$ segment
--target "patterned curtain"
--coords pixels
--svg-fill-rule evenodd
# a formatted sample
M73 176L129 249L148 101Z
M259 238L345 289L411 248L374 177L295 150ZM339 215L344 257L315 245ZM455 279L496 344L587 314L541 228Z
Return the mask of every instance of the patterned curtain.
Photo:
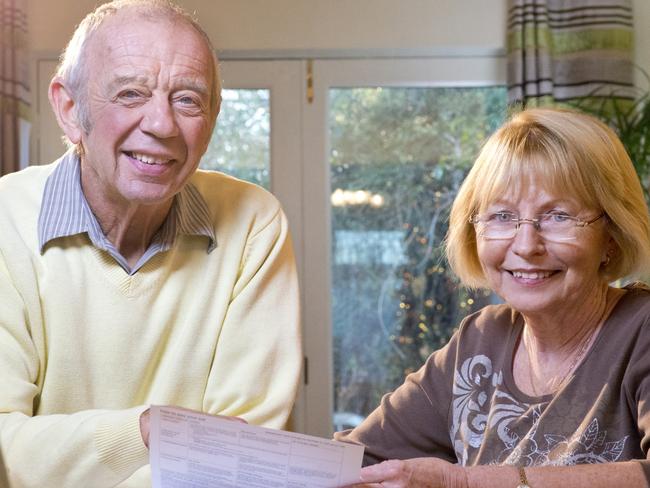
M27 0L0 0L0 153L0 175L21 169L21 144L23 149L22 154L24 161L25 132L29 118L29 62L27 46Z
M623 100L636 98L633 83L633 25L631 0L509 0L507 45L508 55L508 97L510 103L531 106L578 103L584 106L592 101L596 103L604 97L616 97Z

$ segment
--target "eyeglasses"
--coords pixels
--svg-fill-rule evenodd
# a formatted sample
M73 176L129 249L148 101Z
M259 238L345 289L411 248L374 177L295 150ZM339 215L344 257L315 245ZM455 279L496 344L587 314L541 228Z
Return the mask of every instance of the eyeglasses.
M576 239L580 228L584 228L594 223L606 215L602 213L591 220L585 220L559 212L551 212L538 215L531 219L521 218L516 214L510 212L502 211L500 212L473 215L469 220L475 227L479 236L486 239L511 239L515 237L520 226L525 223L533 225L538 232L545 240L562 242Z

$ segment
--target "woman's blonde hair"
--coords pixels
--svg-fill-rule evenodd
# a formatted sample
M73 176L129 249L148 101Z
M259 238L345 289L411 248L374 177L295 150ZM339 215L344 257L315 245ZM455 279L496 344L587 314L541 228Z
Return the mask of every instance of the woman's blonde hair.
M555 195L567 195L588 207L604 212L607 216L608 232L617 246L607 265L600 268L604 278L608 281L646 274L650 268L650 226L647 207L639 180L631 161L620 140L612 130L594 117L564 109L531 109L517 113L488 139L460 189L451 209L449 230L446 242L447 257L452 268L466 287L487 287L486 278L478 258L476 234L470 218L484 209L492 202L509 192L520 192L533 183Z

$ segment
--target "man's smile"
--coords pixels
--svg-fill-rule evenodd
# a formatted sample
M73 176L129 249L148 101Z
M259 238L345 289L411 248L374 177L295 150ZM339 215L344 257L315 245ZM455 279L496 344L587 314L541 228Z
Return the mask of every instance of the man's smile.
M131 158L135 159L145 164L150 165L164 165L168 164L174 160L172 159L163 158L158 156L149 155L142 153L126 151L125 154Z

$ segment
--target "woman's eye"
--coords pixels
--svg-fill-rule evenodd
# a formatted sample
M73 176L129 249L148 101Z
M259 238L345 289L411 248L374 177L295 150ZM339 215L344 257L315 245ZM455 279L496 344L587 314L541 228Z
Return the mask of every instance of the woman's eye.
M571 220L571 216L566 213L562 212L552 212L550 213L544 214L543 219L546 220L552 221L558 223L564 223Z
M491 213L488 220L492 222L501 223L509 222L515 220L515 215L510 212L496 212L492 214Z

